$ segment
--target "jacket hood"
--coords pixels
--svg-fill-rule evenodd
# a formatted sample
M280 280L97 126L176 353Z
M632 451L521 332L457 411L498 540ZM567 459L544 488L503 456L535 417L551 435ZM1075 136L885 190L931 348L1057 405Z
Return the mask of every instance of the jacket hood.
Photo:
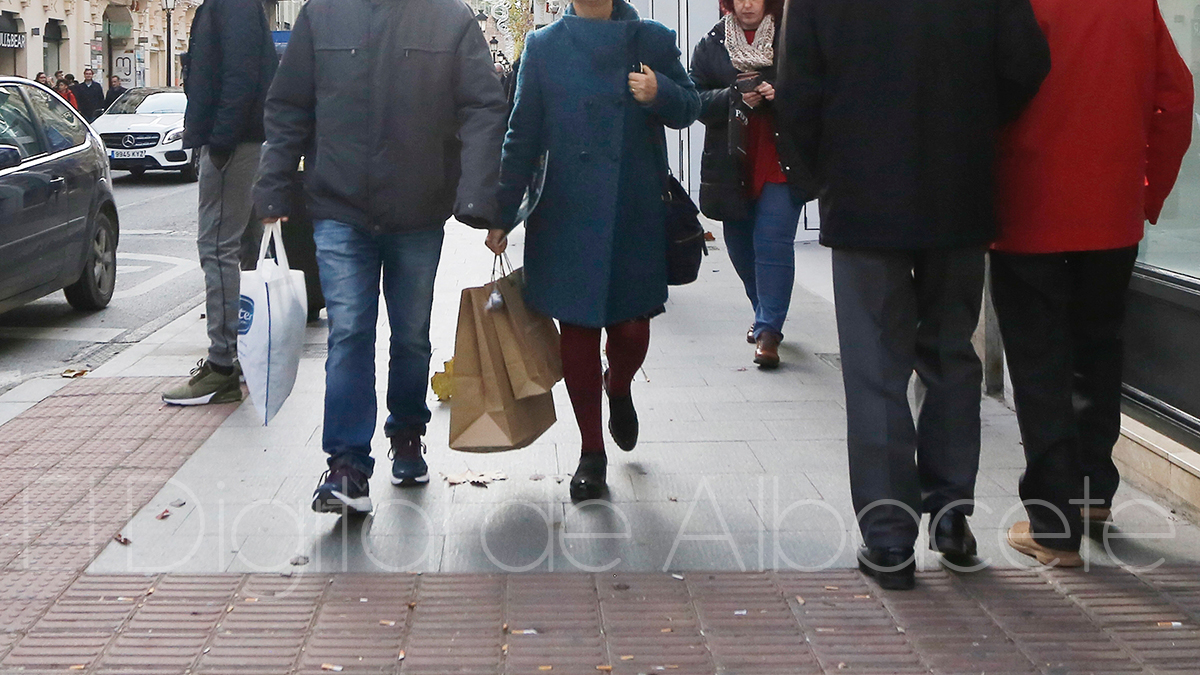
M613 0L613 11L610 18L614 21L636 21L640 20L640 16L635 8L625 0ZM565 11L565 15L572 16L577 16L573 2Z

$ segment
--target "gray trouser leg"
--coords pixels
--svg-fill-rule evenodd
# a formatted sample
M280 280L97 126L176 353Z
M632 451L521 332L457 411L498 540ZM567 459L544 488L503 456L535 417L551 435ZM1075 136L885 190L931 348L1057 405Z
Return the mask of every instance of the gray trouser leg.
M260 143L245 143L238 146L222 170L211 161L207 145L201 149L199 195L199 224L197 242L200 263L205 276L207 328L210 344L208 360L217 365L230 367L236 357L240 279L239 263L241 243L251 212L251 189L260 156Z
M919 251L873 251L837 249L833 253L834 288L847 408L849 464L853 501L865 543L873 547L910 547L916 542L922 510L945 496L972 495L979 454L980 367L969 342L977 321L983 275L983 250ZM906 392L915 368L934 395L926 395L917 426Z
M971 516L979 464L981 437L980 410L983 374L981 362L971 340L979 322L985 274L985 251L979 248L924 252L914 271L920 322L917 335L915 368L923 386L917 422L917 458L920 475L924 511L936 517L944 510L955 510Z

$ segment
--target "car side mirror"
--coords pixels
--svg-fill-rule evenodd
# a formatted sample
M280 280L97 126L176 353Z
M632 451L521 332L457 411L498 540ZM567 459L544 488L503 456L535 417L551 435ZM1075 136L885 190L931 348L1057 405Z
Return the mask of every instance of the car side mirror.
M22 161L21 151L17 147L9 145L0 145L0 170L12 168L20 165Z

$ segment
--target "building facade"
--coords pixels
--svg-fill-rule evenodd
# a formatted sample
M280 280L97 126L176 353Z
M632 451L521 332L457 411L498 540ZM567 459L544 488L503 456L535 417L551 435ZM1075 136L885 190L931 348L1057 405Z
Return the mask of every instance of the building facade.
M160 0L0 0L0 74L34 78L39 71L51 76L57 71L74 74L81 81L84 68L90 67L96 71L96 79L103 81L110 74L119 75L126 86L165 86L168 82L168 66L178 84L180 55L186 52L190 24L200 0L178 0L171 14L171 45L168 59L167 14Z

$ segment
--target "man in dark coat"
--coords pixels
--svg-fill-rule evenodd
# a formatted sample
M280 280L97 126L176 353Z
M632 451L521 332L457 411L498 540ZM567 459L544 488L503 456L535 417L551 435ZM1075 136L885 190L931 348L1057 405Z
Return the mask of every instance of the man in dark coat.
M257 168L263 139L263 105L278 59L261 0L207 0L196 10L191 29L184 88L188 98L183 146L200 153L198 252L205 278L207 330L210 342L207 358L202 361L188 382L163 393L163 400L171 404L186 405L240 401L242 396L236 364L239 315L241 242L251 215L251 186Z
M114 75L109 77L109 88L104 101L104 109L106 110L122 95L128 91L121 83L119 76Z
M84 71L84 81L72 86L72 91L76 98L80 111L89 122L94 121L103 110L105 96L103 86L94 80L94 71L87 67Z
M470 9L458 0L310 0L299 13L266 106L267 143L255 192L256 211L268 224L291 215L289 193L302 154L305 158L304 189L316 239L319 270L329 321L323 444L330 468L319 482L311 505L318 512L365 513L371 510L368 482L375 466L370 447L376 424L375 337L381 278L391 332L385 434L390 439L393 485L421 484L429 481L421 440L431 416L426 403L431 352L429 334L434 285L446 220L452 216L473 227L488 228L498 224L497 189L507 103L486 42Z
M912 588L921 512L930 512L930 546L952 562L972 559L977 549L965 518L971 514L980 448L981 365L970 341L981 309L985 248L996 236L993 169L998 128L1029 102L1050 69L1049 52L1028 0L916 0L790 0L787 9L777 100L779 129L796 148L821 205L823 245L832 247L834 286L846 398L851 493L866 547L860 554L860 568L888 588ZM914 369L922 384L916 424L906 393Z

